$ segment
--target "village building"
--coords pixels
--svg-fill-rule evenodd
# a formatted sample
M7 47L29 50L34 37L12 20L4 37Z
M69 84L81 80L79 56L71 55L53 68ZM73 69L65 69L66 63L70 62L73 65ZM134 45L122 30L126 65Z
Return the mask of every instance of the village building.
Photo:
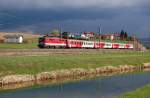
M4 35L4 42L7 43L21 43L19 44L23 43L23 36L21 35Z
M105 34L101 35L102 39L107 39L111 40L120 39L120 34L118 33L114 33L112 34Z

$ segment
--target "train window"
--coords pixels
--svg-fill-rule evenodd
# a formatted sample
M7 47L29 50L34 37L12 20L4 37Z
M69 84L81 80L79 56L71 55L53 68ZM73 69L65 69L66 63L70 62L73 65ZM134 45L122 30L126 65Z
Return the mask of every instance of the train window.
M106 46L111 46L111 44L107 43Z

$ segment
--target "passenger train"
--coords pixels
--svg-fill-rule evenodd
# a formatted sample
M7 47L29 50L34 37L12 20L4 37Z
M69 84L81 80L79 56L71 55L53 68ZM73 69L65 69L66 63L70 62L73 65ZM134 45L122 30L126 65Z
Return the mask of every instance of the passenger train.
M83 40L71 39L67 39L52 37L43 37L39 38L38 48L39 47L40 48L78 48L93 49L133 49L133 44L121 43L106 42L100 41L91 41Z

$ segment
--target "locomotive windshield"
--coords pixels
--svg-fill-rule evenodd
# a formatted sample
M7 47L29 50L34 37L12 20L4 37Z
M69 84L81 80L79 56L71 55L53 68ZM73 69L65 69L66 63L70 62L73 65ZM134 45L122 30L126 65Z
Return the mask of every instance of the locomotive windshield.
M44 37L40 37L39 39L39 43L44 41L46 39Z

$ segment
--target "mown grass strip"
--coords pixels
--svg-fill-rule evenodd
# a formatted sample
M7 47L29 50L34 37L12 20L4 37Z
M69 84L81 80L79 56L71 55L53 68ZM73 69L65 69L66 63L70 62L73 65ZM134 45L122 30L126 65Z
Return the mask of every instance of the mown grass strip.
M150 62L150 52L128 52L110 53L102 53L96 52L98 53L85 53L79 54L73 55L75 54L67 55L53 55L55 54L48 56L23 56L5 57L7 56L0 57L0 75L13 74L11 73L18 74L34 74L39 72L57 70L61 69L80 68L87 68L85 69L91 68L95 68L105 66L109 66L109 65L113 66L124 65L142 65L143 63Z
M146 86L142 88L140 88L135 91L127 93L117 98L150 98L150 85L149 85L147 86Z

